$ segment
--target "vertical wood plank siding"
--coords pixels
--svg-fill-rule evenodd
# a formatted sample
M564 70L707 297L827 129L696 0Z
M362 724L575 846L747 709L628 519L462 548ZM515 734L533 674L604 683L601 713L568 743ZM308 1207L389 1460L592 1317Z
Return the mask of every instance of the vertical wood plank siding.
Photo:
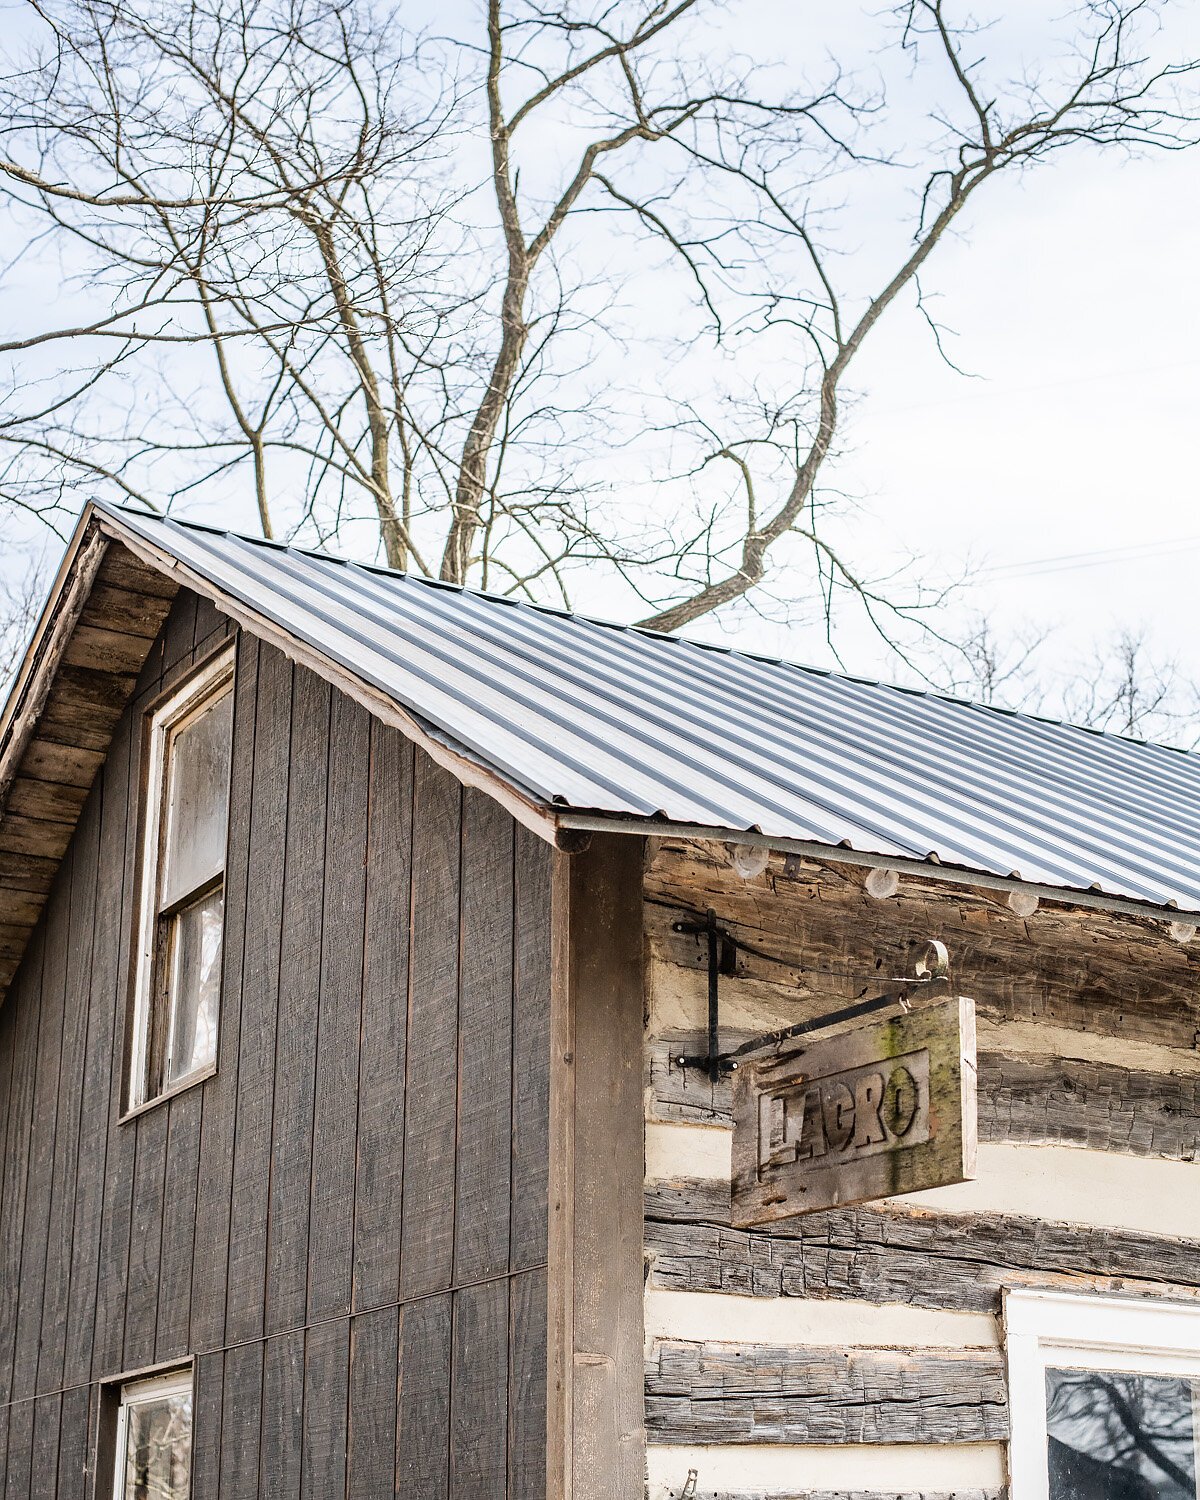
M230 633L223 617L183 592L164 623L86 806L38 930L0 1013L0 1497L4 1500L79 1500L109 1493L98 1448L104 1383L132 1370L195 1361L194 1500L405 1495L410 1500L544 1500L545 1476L551 851L479 792L466 791L400 736L274 650L243 634L238 640L218 1071L208 1080L120 1122L145 707Z

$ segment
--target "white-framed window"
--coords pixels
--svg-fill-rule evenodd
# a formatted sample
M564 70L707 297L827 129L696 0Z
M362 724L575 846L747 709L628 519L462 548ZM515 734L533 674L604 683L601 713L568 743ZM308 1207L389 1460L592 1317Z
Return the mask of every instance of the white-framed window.
M127 1107L131 1110L209 1074L215 1068L222 949L234 659L231 647L208 662L156 705L148 717L137 934L128 1078Z
M113 1500L186 1500L190 1492L192 1433L193 1379L191 1368L131 1382L121 1386L116 1428Z
M1197 1500L1200 1459L1200 1305L1012 1289L1005 1295L1005 1326L1012 1428L1010 1464L1013 1500Z

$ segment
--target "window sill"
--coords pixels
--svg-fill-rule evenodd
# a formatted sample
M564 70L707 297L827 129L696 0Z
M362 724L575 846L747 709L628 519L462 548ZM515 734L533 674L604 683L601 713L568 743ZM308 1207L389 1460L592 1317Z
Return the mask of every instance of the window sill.
M209 1066L189 1075L175 1083L168 1089L124 1111L118 1118L118 1124L126 1124L160 1105L164 1104L215 1076L218 1070L215 1062Z

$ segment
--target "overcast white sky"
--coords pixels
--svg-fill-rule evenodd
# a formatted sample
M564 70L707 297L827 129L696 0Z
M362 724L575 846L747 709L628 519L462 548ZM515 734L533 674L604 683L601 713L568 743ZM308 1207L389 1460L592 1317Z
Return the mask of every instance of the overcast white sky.
M942 247L925 280L940 319L955 331L947 350L975 379L960 377L944 365L922 320L905 307L888 318L853 372L858 398L838 481L864 501L853 531L860 557L874 551L881 565L907 549L924 557L928 578L955 577L970 563L978 569L955 609L989 615L1000 635L1050 630L1042 656L1046 668L1070 671L1121 628L1144 630L1160 656L1176 658L1184 674L1200 682L1200 486L1196 459L1200 400L1200 151L1139 156L1074 155L1018 180L1002 182L970 211L956 241ZM804 17L821 16L822 35L863 54L876 34L876 6L789 5L788 51L803 47ZM1036 60L1041 38L1061 26L1062 7L1035 0L1010 0L990 45ZM744 619L738 636L770 650L819 659L822 645L812 629L790 632ZM1163 38L1171 50L1195 52L1200 44L1200 6L1176 0L1163 8ZM842 648L850 669L895 677L897 669L863 632ZM877 230L888 235L890 203L880 203ZM760 25L769 23L774 6L756 5ZM1103 552L1073 564L1042 561Z
M1001 637L1029 627L1053 631L1043 654L1048 668L1068 669L1120 627L1144 628L1160 655L1174 655L1187 674L1200 681L1197 592L1200 546L1196 441L1200 370L1200 152L1137 158L1073 156L1019 181L995 185L953 243L943 246L926 282L941 319L956 331L951 352L977 379L956 375L940 361L926 326L908 307L894 311L854 369L856 400L837 479L863 501L852 531L857 560L883 569L904 550L920 555L929 580L955 577L971 562L979 570L953 610L954 627L973 609L991 616ZM856 51L867 60L879 27L875 10L832 0L732 0L724 14L739 25L751 55L775 47L784 66L828 50ZM789 628L744 615L730 627L704 621L695 632L751 649L827 662L819 631L805 622ZM1039 0L1015 0L1005 8L1005 47L1030 48L1062 8ZM842 637L842 656L850 670L895 677L899 670L864 632ZM1178 49L1200 48L1200 4L1171 0L1164 11ZM896 233L883 198L860 217L857 232L865 243ZM37 322L56 322L56 278L45 277ZM28 322L30 307L0 300L0 326ZM1096 552L1070 566L1044 561Z
M1142 626L1199 676L1200 485L1195 457L1200 410L1200 156L1078 161L1000 188L1004 203L942 257L936 278L942 316L958 332L954 355L981 379L966 380L945 369L920 322L905 316L890 322L856 374L863 391L845 471L868 496L883 531L950 574L969 557L996 572L979 574L970 589L972 603L1013 627L1023 621L1056 628L1053 644L1063 656L1122 625ZM1036 570L1040 559L1108 551L1110 560Z

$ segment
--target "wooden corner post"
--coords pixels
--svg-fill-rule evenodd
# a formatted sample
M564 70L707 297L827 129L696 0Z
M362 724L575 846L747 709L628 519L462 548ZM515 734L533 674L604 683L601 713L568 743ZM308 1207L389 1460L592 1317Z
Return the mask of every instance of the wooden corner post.
M643 1372L643 1207L644 1139L641 1060L643 1013L642 838L628 835L596 836L587 851L558 855L553 910L555 962L551 1022L548 1428L548 1500L643 1500L645 1458Z

